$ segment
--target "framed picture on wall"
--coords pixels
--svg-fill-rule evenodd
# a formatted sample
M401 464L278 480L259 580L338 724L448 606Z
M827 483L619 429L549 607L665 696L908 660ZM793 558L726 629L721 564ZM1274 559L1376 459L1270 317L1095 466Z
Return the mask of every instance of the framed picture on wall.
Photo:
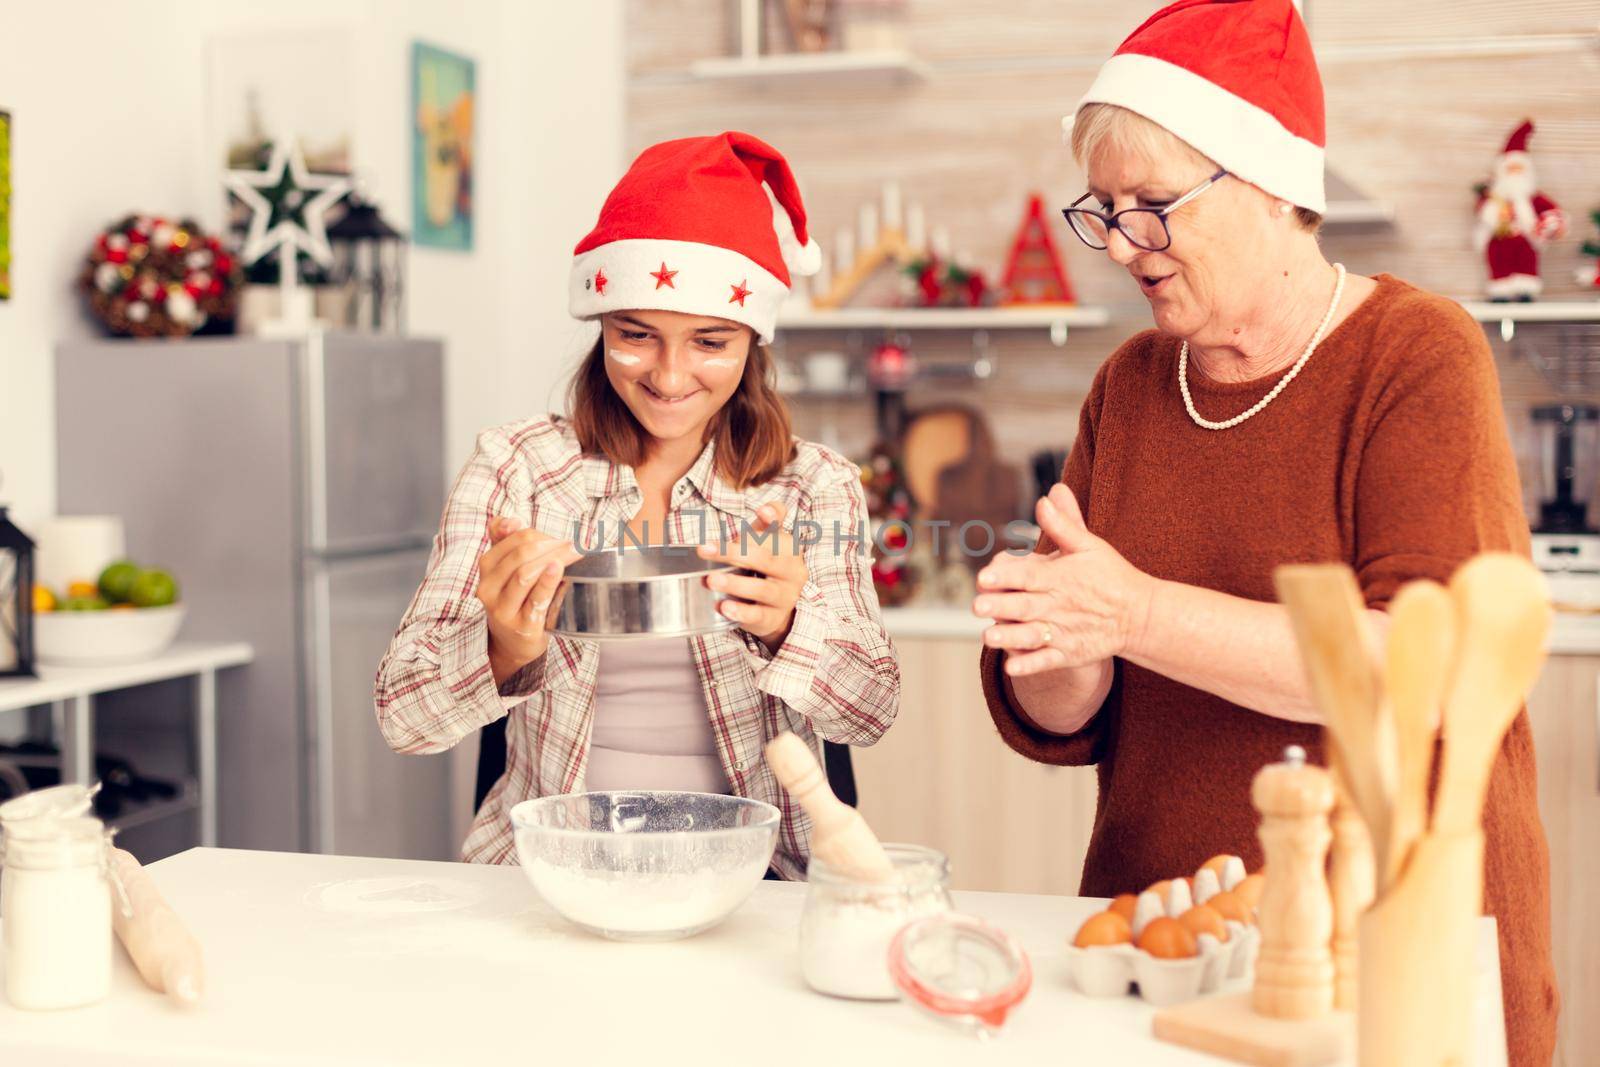
M471 59L416 41L412 51L413 242L418 245L471 251L473 238L473 132L475 103L475 63Z
M10 300L11 294L10 209L11 177L11 116L8 111L0 110L0 300Z

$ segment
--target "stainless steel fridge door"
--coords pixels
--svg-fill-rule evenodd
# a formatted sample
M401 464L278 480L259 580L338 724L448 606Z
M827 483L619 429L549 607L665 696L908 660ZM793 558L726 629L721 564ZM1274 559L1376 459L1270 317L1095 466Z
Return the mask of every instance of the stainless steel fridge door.
M437 341L316 331L304 342L301 371L305 466L306 544L312 554L350 554L427 543L438 529L446 488L443 464L444 379L442 347Z
M448 757L444 754L403 756L392 751L379 733L372 704L376 668L423 576L428 556L423 550L307 562L307 630L310 685L313 849L326 853L445 860L457 857L460 843L451 839Z

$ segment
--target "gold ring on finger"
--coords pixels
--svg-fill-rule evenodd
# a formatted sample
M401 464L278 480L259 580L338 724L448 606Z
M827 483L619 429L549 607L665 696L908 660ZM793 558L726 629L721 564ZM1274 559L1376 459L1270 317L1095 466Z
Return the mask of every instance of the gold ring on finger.
M1051 644L1053 640L1053 632L1051 627L1047 624L1040 624L1041 634L1041 646L1046 646Z

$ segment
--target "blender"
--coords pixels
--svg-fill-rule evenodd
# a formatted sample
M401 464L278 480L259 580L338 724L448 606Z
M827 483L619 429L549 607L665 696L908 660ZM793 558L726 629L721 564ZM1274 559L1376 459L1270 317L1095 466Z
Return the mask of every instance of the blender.
M1543 498L1532 534L1533 560L1549 578L1552 598L1560 608L1600 612L1600 531L1588 522L1588 506L1600 474L1600 408L1583 405L1558 404L1533 408L1531 415L1540 437Z

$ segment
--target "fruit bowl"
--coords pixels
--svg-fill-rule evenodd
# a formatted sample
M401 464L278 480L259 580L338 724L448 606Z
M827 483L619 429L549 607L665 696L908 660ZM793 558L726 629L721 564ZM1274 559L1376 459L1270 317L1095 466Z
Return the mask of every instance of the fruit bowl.
M185 605L175 604L169 606L120 610L45 612L34 617L36 659L41 663L70 666L91 666L132 662L150 658L165 650L176 638L185 616Z
M660 941L687 937L714 926L738 909L765 876L776 842L781 813L768 803L732 796L664 791L582 793L533 799L518 803L510 813L520 865L539 894L568 920L588 931L617 940Z

